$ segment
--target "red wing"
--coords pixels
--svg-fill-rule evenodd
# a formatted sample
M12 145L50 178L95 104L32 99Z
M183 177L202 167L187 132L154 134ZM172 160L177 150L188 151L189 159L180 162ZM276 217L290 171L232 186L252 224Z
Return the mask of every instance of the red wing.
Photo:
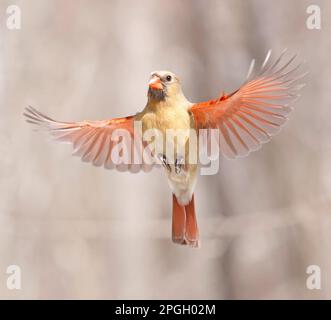
M74 149L73 154L81 157L82 161L86 162L90 162L97 166L103 166L107 169L117 168L120 171L127 171L136 172L141 169L148 172L152 167L153 162L145 163L141 163L134 164L133 156L135 146L133 142L134 136L134 116L101 121L62 122L56 121L44 115L32 107L28 107L24 113L29 123L35 124L47 129L57 141L71 143ZM123 150L129 159L121 162L118 158L123 155ZM115 148L119 151L116 158L116 152L113 152ZM119 142L121 142L123 148L119 148Z
M220 135L220 150L225 157L233 158L247 155L248 153L257 149L279 131L280 127L286 122L288 115L292 109L289 105L299 96L298 91L305 85L296 82L306 75L296 75L299 66L291 68L292 63L296 56L292 57L290 60L283 64L281 62L285 52L273 63L269 63L270 51L269 51L258 75L254 78L245 82L240 89L230 95L223 95L217 99L205 102L193 104L191 108L196 124L197 129L219 129ZM249 73L248 78L254 67L255 62L253 59Z

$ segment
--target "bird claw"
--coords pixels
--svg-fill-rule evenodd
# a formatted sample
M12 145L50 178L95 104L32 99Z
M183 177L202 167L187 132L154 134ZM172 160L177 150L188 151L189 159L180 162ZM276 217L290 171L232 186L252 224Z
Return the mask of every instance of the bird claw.
M166 169L170 172L171 172L171 168L168 162L167 163L167 159L165 155L163 154L158 154L157 157L160 161L165 169Z
M179 175L182 171L185 165L185 161L183 157L179 157L177 158L176 159L174 165L175 174ZM157 155L157 157L165 169L167 169L170 173L171 171L171 167L167 160L166 156L165 155L160 153L160 154Z
M182 157L178 157L180 158L176 158L175 163L175 172L176 174L180 174L180 173L182 170L185 164L184 158Z

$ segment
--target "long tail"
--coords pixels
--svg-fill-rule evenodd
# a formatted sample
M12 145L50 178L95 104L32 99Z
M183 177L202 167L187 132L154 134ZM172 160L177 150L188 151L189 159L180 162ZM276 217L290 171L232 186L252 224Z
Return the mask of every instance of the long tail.
M184 245L188 245L195 248L199 247L199 232L198 227L195 210L194 199L194 194L191 200L188 205L182 206L179 204L175 195L173 195L173 205L172 228L172 238L173 242Z

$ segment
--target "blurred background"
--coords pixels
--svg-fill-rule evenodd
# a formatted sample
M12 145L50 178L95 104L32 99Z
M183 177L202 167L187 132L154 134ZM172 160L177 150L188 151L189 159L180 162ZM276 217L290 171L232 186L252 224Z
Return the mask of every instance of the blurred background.
M54 0L14 1L21 8L22 26L20 30L10 30L6 28L7 8L13 1L0 1L0 298L11 299L84 299L145 299L210 299L331 298L331 173L330 169L331 69L330 59L331 43L331 1L205 0L167 0L120 1ZM25 123L22 116L23 108L30 104L50 116L60 120L97 120L134 114L145 106L148 76L154 69L169 69L181 76L185 95L192 101L201 101L218 96L221 91L232 92L244 81L252 57L262 62L269 48L278 56L284 48L299 55L298 61L305 61L309 73L302 96L283 131L260 150L243 159L221 161L221 170L217 175L199 177L196 192L196 202L202 246L199 250L173 245L171 241L171 193L161 170L157 169L148 174L133 174L108 171L85 164L71 154L71 146L52 143ZM322 17L322 30L310 30L306 27L307 7L312 4L320 5ZM13 264L22 268L22 290L8 290L6 268ZM321 290L309 290L306 286L308 265L318 265L321 269Z

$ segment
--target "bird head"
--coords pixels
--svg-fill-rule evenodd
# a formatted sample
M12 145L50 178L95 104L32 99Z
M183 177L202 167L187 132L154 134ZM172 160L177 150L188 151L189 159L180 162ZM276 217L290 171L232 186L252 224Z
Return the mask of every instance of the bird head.
M148 93L148 97L153 100L160 101L165 100L170 97L174 97L179 94L182 94L180 82L178 77L173 73L169 71L156 71L151 73L150 80L148 84L149 86Z

